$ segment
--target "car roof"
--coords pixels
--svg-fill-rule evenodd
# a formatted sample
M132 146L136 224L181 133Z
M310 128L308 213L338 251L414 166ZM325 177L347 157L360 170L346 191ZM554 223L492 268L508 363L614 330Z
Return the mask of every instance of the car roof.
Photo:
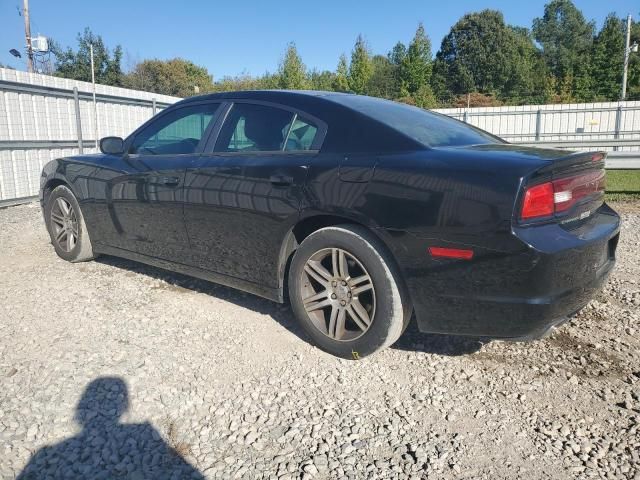
M380 151L389 151L425 148L415 141L379 121L373 116L364 114L351 106L353 100L373 105L391 102L387 100L348 93L306 90L247 90L215 93L190 97L179 102L175 105L185 106L193 102L210 101L224 101L245 100L270 102L298 110L323 121L329 126L322 151Z

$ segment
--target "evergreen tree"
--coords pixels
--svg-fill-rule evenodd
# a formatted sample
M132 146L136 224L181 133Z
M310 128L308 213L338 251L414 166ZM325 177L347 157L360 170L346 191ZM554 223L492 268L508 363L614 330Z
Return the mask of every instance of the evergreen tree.
M430 82L432 70L432 60L431 43L429 38L426 34L422 23L420 22L413 38L400 62L400 76L402 87L406 89L410 95L414 95L421 89ZM401 49L398 53L400 55Z
M397 85L395 73L395 67L387 57L383 55L375 55L372 59L372 73L367 86L366 91L367 95L391 99L396 97L397 93Z
M281 63L278 71L280 88L287 89L303 89L308 88L306 73L306 68L296 48L295 43L292 42L288 44L284 58Z
M335 80L335 74L327 70L323 71L319 71L315 69L310 73L309 80L311 90L330 91L333 89L333 85Z
M348 79L349 89L355 93L362 94L366 93L367 86L373 71L371 59L367 45L361 34L357 38L353 51L352 50L351 63L349 69Z
M341 54L338 64L335 76L333 82L333 90L339 92L345 92L349 91L349 86L348 75L349 69L346 54Z
M89 28L85 28L84 32L77 35L78 48L75 52L69 47L64 49L55 42L51 42L51 51L55 59L55 66L54 75L77 80L91 82L92 78L91 73L90 45L93 45L95 78L96 83L108 85L121 86L124 80L124 75L121 68L122 54L122 49L119 45L114 48L112 52L107 48L101 36L93 33Z
M594 42L591 63L591 70L590 74L594 82L594 95L595 99L607 101L615 101L620 97L625 43L625 34L626 22L613 14L609 14L604 23Z
M595 26L594 22L587 22L581 11L577 9L571 0L553 0L545 6L543 17L534 19L533 24L534 39L542 46L543 56L550 71L559 81L558 85L567 85L567 79L571 77L570 89L577 100L589 100L593 95L593 83L591 78L590 55L593 43Z

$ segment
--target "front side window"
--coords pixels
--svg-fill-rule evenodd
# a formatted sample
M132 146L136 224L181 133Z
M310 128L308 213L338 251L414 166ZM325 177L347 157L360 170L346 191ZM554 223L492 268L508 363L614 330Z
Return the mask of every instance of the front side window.
M217 140L215 150L221 152L289 151L310 150L318 129L292 112L269 106L253 104L238 103L233 105L221 130Z
M203 104L179 108L159 118L149 125L136 136L128 153L144 155L185 154L194 153L207 128L213 119L219 104Z

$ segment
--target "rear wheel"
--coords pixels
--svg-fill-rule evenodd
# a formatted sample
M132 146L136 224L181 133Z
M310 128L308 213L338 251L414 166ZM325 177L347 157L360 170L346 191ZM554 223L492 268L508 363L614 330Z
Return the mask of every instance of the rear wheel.
M74 195L67 186L61 185L53 190L49 196L45 205L45 219L52 243L58 255L65 260L72 262L86 261L95 258L89 236L80 207Z
M342 225L318 230L304 240L294 255L289 273L289 292L293 310L301 324L317 345L324 350L340 357L358 359L391 345L400 337L412 313L409 301L391 260L379 241L363 228L350 225Z

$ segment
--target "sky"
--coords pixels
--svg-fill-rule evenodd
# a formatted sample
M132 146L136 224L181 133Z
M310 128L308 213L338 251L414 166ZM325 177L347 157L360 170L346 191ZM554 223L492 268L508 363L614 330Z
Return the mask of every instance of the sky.
M451 26L465 13L489 8L501 10L509 24L531 28L533 18L542 16L545 0L461 0L436 2L427 0L368 0L364 1L330 0L311 2L296 0L175 1L159 0L30 0L32 37L39 34L52 38L62 45L76 47L76 35L87 26L102 37L109 48L120 44L124 50L123 68L128 69L138 61L149 58L165 59L183 57L207 68L216 80L227 75L249 74L256 75L276 70L288 42L294 41L307 68L334 70L341 53L349 55L358 34L363 34L372 52L386 54L398 40L408 44L421 20L432 42L434 55ZM24 54L22 60L14 58L8 51L13 48L23 51L25 43L23 18L19 15L23 0L0 0L0 63L25 70ZM614 12L621 16L632 14L636 20L640 19L640 3L636 0L573 0L588 20L595 20L599 28L608 13Z

